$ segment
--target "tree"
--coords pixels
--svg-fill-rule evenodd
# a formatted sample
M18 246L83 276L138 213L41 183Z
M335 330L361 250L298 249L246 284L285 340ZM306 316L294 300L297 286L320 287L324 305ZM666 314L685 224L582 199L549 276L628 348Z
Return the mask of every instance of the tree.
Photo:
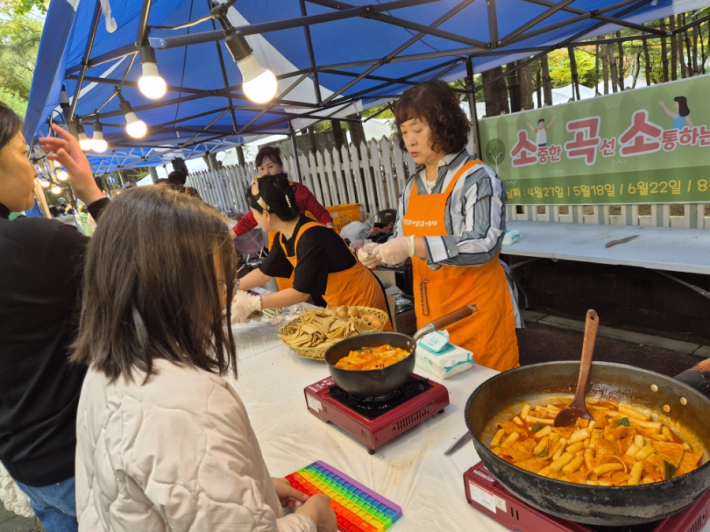
M483 84L490 83L484 87L484 91L486 107L486 116L490 117L510 112L508 102L508 93L502 67L496 67L496 68L483 72L482 77ZM497 78L501 78L493 82L488 83Z
M0 18L0 86L2 90L0 98L23 117L25 113L29 96L37 53L42 31L42 22L35 14L27 14L12 17L7 19ZM0 7L4 8L6 4L0 3Z
M13 16L22 16L31 12L33 8L43 14L46 14L49 4L49 0L2 0L0 3L0 10L8 13Z

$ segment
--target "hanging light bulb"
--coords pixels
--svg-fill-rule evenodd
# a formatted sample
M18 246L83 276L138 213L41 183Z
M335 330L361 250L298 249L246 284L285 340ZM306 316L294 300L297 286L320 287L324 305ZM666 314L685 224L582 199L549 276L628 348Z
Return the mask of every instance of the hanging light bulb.
M60 169L56 172L56 177L61 181L65 181L69 178L68 174L64 168Z
M154 49L147 45L143 45L141 49L142 74L138 81L139 89L144 96L151 99L158 99L165 95L167 88L165 80L161 77L159 73Z
M83 127L81 124L77 123L76 126L77 132L77 136L80 146L83 151L90 151L92 148L92 140L87 136Z
M62 189L59 185L55 184L53 184L50 190L54 195L59 195L62 193Z
M129 103L121 97L120 106L127 124L126 126L126 130L129 135L134 138L143 138L147 133L147 125L141 120L140 120L132 109Z
M51 183L47 179L43 178L40 180L41 187L46 189L49 188Z
M91 140L91 148L94 152L99 153L105 152L108 148L108 145L103 135L103 128L99 121L95 121L93 128L93 136Z
M242 34L236 31L225 38L225 43L242 74L243 81L242 88L246 96L255 103L264 103L273 99L277 91L278 85L275 74L261 65L253 54L253 51Z

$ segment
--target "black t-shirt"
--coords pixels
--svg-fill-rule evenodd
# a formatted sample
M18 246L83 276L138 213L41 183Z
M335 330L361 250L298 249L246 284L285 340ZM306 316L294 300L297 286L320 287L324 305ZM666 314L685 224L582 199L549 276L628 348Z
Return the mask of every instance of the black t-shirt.
M344 271L356 265L356 259L344 242L335 231L324 226L311 227L304 232L299 241L297 253L298 260L294 280L294 289L302 293L311 294L325 294L329 274ZM259 268L262 272L271 277L289 278L293 272L293 267L286 257L280 244L281 234L278 233L268 256ZM313 221L305 216L301 216L291 238L284 241L288 255L292 257L294 253L294 244L299 231L303 225Z
M74 476L77 407L86 368L68 365L69 345L75 339L85 250L89 239L70 226L57 221L40 218L20 218L9 222L7 209L0 204L0 459L13 478L31 486L44 486L60 482ZM96 220L109 200L101 199L88 206L89 211Z

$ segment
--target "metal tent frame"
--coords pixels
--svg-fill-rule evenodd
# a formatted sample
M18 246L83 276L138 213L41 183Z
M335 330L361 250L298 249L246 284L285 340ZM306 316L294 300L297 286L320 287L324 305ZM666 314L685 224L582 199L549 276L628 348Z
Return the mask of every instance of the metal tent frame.
M459 0L443 15L426 26L389 13L442 0L395 0L378 4L358 6L332 0L299 0L301 16L282 20L232 27L226 16L228 10L237 0L228 0L225 4L212 3L210 15L173 26L152 26L148 24L153 0L143 0L134 43L91 57L102 12L99 0L95 3L88 40L80 63L66 70L63 79L76 83L71 105L62 107L65 123L86 125L99 121L110 127L123 127L110 120L123 115L121 111L104 111L104 107L126 87L136 87L138 82L127 79L144 43L161 50L214 42L224 86L200 89L184 84L169 86L168 91L178 92L180 96L132 107L135 112L154 110L207 98L218 98L225 104L207 111L150 125L151 134L168 133L186 136L186 140L178 142L155 139L133 139L123 132L105 137L114 152L101 157L91 156L98 173L117 168L144 165L174 152L187 152L187 157L241 144L243 137L279 133L294 134L291 123L294 119L308 119L318 122L335 118L349 122L342 114L351 104L362 102L363 108L397 99L402 91L425 78L442 78L457 74L465 80L465 89L457 89L468 96L475 122L475 92L558 48L661 37L671 37L710 18L704 17L682 27L666 32L625 19L654 0L621 0L600 9L586 10L573 6L575 0L523 0L527 3L546 8L542 13L504 35L499 35L498 18L504 15L495 0L486 0L489 40L483 41L440 29L443 24L472 4L475 0ZM276 76L280 80L295 80L270 103L260 106L247 101L240 85L229 85L227 71L235 65L226 63L220 43L232 30L245 35L265 34L295 28L303 28L310 66ZM414 32L411 38L383 56L340 64L318 64L311 36L312 25L363 17ZM474 60L491 56L504 57L524 57L514 68L482 85L474 86ZM92 113L78 116L77 109L85 83L114 85L115 91ZM379 74L377 70L390 63L425 60L437 60L435 65L395 78ZM568 37L543 46L529 44L530 40L587 20L596 22ZM609 24L641 31L641 35L591 42L582 41ZM463 47L424 53L404 53L425 36L432 36ZM91 68L128 57L128 62L122 77L99 77L86 74ZM350 78L346 83L325 98L321 96L319 77L326 74ZM310 82L314 85L316 103L289 98L289 94L302 83ZM213 29L170 37L150 37L152 30L177 30L207 24ZM309 14L307 8L310 4L330 9L327 13ZM254 113L250 119L240 125L235 114L239 112ZM564 20L546 24L547 19L559 13L572 15ZM214 125L224 116L231 117L231 127ZM197 119L209 120L205 126L195 127L187 124ZM358 91L358 84L364 81L376 83ZM349 71L356 68L365 68L359 73Z

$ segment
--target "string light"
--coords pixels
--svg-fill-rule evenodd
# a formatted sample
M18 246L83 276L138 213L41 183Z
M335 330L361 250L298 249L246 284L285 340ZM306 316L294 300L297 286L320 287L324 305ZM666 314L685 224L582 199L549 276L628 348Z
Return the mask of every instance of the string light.
M51 183L46 179L45 178L41 178L40 181L41 186L46 189L49 188Z
M77 136L80 146L83 151L90 151L92 148L92 140L86 134L84 129L82 125L77 123L76 126L77 132Z
M91 140L91 148L94 152L99 153L105 152L108 148L108 144L104 138L103 133L103 128L100 122L96 121L93 127L93 136Z
M141 47L140 51L142 67L142 74L138 81L139 89L144 96L151 99L158 99L165 95L167 88L165 80L161 77L157 66L157 62L154 49L150 46L146 45Z
M52 194L56 195L60 195L62 192L62 188L58 185L57 184L53 184L50 190Z
M132 138L143 138L147 133L147 127L145 123L137 117L137 115L133 111L129 102L125 101L119 93L119 96L121 100L119 105L124 115L126 122L126 131Z
M243 79L242 88L246 96L255 103L264 103L273 99L276 94L278 84L275 76L271 70L267 69L261 65L253 54L253 51L242 34L236 31L225 38L225 44L230 52L240 71Z
M65 181L69 178L68 174L64 168L60 169L56 172L56 177L61 181Z

